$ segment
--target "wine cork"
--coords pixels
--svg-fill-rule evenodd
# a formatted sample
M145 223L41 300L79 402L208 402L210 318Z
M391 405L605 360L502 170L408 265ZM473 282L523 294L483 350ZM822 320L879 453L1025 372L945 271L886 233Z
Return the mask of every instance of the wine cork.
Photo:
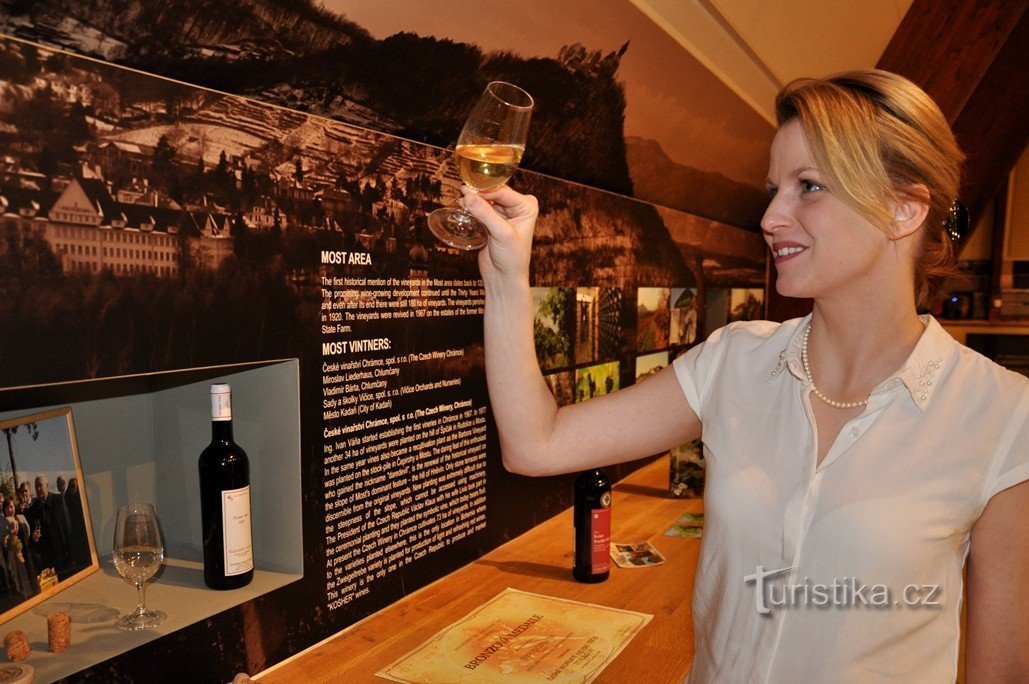
M34 681L34 669L28 664L0 664L0 684L32 684Z
M31 651L31 647L25 634L20 631L12 631L5 636L4 643L8 659L12 661L19 661L28 657Z
M49 650L54 653L59 653L67 649L70 645L70 635L71 629L69 616L64 611L52 613L47 616L47 625Z

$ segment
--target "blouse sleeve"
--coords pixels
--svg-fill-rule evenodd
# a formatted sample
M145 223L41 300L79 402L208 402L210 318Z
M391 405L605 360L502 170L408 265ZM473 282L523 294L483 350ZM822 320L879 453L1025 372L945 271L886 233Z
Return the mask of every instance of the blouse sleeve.
M682 389L690 407L704 423L704 407L717 369L724 361L728 340L732 331L740 323L732 323L715 331L702 343L692 348L673 362L673 366Z
M981 502L983 509L993 496L1002 491L1029 479L1029 390L1025 390L1006 433L1002 438L997 456L986 479Z

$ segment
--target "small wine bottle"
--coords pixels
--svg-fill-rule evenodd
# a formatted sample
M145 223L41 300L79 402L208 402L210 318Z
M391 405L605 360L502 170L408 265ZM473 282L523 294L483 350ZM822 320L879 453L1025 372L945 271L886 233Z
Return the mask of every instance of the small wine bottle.
M251 525L249 462L246 453L233 441L230 386L226 384L212 384L211 389L212 413L212 441L199 458L203 552L204 556L204 580L208 587L220 590L240 588L249 584L253 577L253 555Z
M578 581L586 583L597 583L608 579L610 568L611 490L610 482L599 468L581 473L576 477L574 485L574 520L575 542L573 576Z

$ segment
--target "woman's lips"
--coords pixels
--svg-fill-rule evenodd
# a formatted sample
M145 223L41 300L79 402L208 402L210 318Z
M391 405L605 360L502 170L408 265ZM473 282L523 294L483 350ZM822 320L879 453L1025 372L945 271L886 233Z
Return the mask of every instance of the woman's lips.
M786 242L774 244L772 251L774 259L774 263L778 264L790 260L807 251L808 247L797 243L791 243Z

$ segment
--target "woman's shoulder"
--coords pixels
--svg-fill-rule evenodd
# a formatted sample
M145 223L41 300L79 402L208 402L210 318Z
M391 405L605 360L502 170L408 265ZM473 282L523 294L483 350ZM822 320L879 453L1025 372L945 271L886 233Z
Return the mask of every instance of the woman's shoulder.
M953 377L959 378L963 389L994 404L1007 400L1016 402L1029 401L1029 378L997 363L979 352L959 343L955 342L954 364Z
M799 318L781 322L762 320L738 321L732 322L711 332L704 341L677 358L675 363L677 367L693 366L713 368L719 365L727 358L746 362L742 365L767 366L772 369L792 342L796 340L798 330L807 318Z
M788 342L808 318L803 317L780 322L764 320L736 321L716 330L708 337L708 341L714 341L732 345L740 350L748 348L777 347L776 354Z

